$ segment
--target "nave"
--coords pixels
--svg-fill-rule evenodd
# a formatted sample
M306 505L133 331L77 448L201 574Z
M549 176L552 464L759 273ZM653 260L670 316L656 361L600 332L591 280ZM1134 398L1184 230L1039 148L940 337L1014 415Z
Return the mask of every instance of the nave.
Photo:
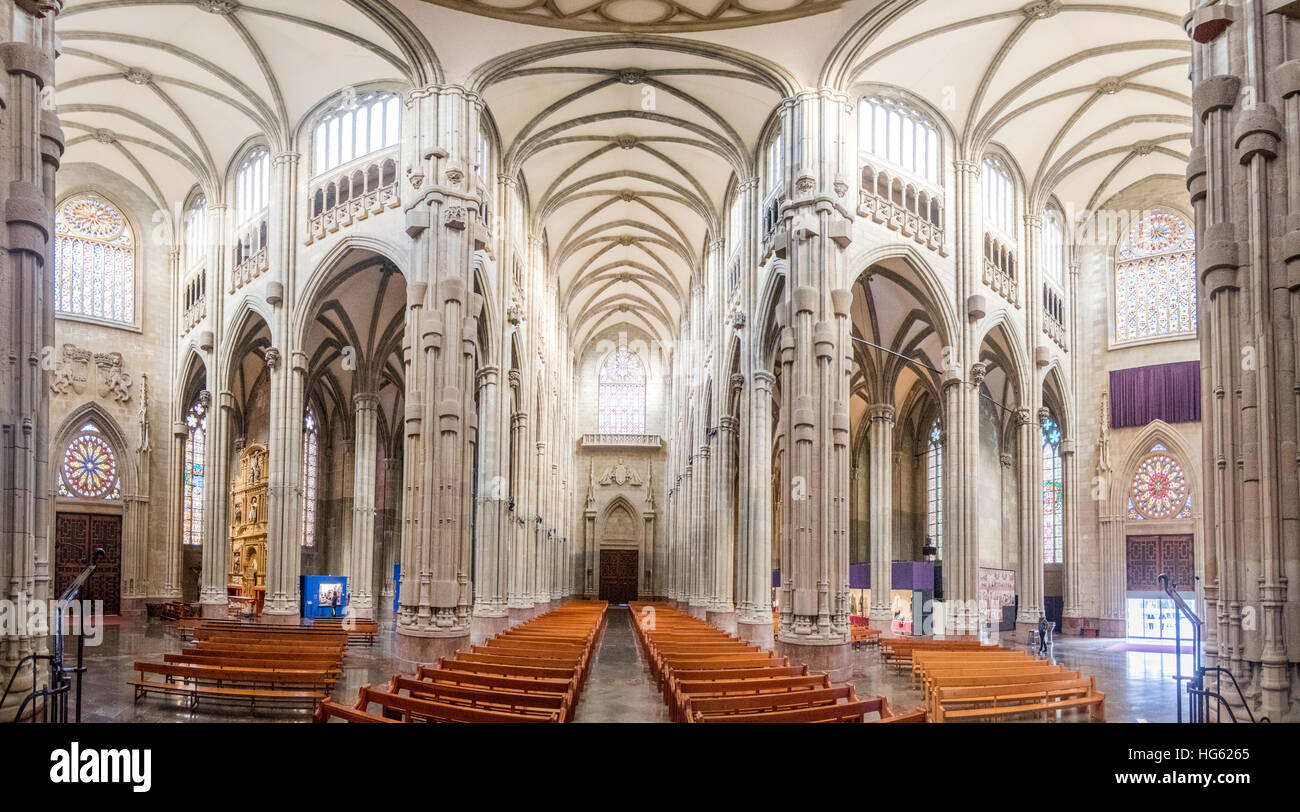
M164 655L180 653L189 643L181 639L174 625L125 618L104 628L104 639L85 684L86 722L195 722L308 720L310 713L298 711L251 715L246 707L212 705L192 713L182 700L151 699L135 702L125 684L136 677L131 665L138 660L161 660ZM1098 639L1057 638L1052 648L1050 662L1093 675L1106 694L1106 719L1111 722L1174 722L1173 648ZM670 713L633 629L634 616L628 608L612 607L590 659L589 674L571 718L573 723L670 723ZM395 674L414 674L414 669L393 655L393 636L386 623L372 646L350 647L343 658L340 676L331 694L340 704L351 705L363 685L383 689ZM854 676L848 681L861 699L885 695L892 706L908 709L923 705L924 696L907 671L886 667L877 649L865 648L854 651ZM1087 716L1067 717L1070 721L1087 722ZM1184 671L1191 660L1184 654Z

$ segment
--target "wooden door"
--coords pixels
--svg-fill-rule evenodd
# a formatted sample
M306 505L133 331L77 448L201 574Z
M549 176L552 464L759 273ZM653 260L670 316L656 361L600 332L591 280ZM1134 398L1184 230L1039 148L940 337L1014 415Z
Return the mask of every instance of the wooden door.
M600 579L599 598L614 604L624 604L637 599L639 553L635 550L600 550Z
M103 548L105 556L89 583L82 590L79 600L103 601L104 613L108 615L120 614L121 593L120 584L122 520L120 516L89 514L57 513L56 518L55 555L55 597L59 596L92 560L93 551Z

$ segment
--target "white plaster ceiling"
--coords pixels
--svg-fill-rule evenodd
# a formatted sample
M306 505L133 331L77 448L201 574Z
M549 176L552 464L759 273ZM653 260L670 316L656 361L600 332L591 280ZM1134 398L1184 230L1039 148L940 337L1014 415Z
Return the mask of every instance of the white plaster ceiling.
M1095 3L1078 0L979 0L975 2L922 1L890 20L884 7L875 11L876 29L863 25L864 36L853 44L849 80L894 85L913 92L941 112L956 135L960 155L977 159L990 144L1005 147L1022 173L1030 205L1038 207L1053 193L1069 211L1088 211L1137 178L1165 174L1183 175L1190 146L1191 106L1188 66L1190 43L1180 23L1188 8L1184 0L1139 0Z
M102 164L143 188L163 210L173 215L198 181L211 191L223 188L231 160L247 140L263 133L275 149L288 149L303 116L325 98L352 84L370 81L401 81L410 73L400 48L373 17L349 1L303 3L298 0L263 0L242 4L213 0L70 0L57 21L63 50L56 64L56 103L68 142L66 162L87 161Z

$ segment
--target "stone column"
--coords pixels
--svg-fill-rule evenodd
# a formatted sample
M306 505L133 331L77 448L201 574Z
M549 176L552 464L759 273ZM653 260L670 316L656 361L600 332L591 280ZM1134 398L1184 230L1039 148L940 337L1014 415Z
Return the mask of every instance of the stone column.
M849 245L852 216L847 198L850 159L845 146L852 107L835 91L804 91L783 103L781 114L786 148L781 227L788 239L789 326L793 342L789 376L783 377L783 422L788 443L784 463L790 474L789 505L791 536L781 560L783 595L789 595L790 606L783 605L776 650L817 670L827 671L833 679L846 679L851 671L848 572L848 498L849 450L848 376L851 371L848 316L853 294L847 289L844 249Z
M506 629L509 624L508 602L509 560L511 534L506 510L507 486L501 467L501 443L502 399L498 383L499 371L496 367L484 367L478 374L481 431L478 435L479 479L475 565L475 597L470 635L473 640L484 640Z
M375 545L377 445L379 397L373 393L361 392L353 395L354 415L353 491L351 524L352 532L346 555L351 607L359 618L373 618L375 613L375 597L373 593L373 557Z
M979 343L974 329L962 329L960 335L953 337L952 359L943 376L944 403L943 430L945 515L942 563L943 591L943 627L946 635L977 633L979 621L977 598L978 542L975 490L978 485L979 389L986 371L979 359ZM964 315L982 309L982 223L980 205L980 161L961 159L954 161L955 181L953 204L948 208L956 214L954 255L957 265L957 301Z
M1300 15L1292 2L1232 4L1202 4L1184 19L1193 45L1194 127L1187 179L1196 213L1203 381L1204 527L1214 536L1207 542L1205 596L1216 601L1204 614L1218 619L1214 633L1206 636L1218 662L1248 684L1247 695L1273 722L1281 719L1291 704L1300 655L1286 633L1287 617L1297 616L1300 478L1295 450L1298 440L1295 296L1300 287L1300 149L1293 131L1300 119L1300 60L1294 59L1294 43L1300 32Z
M737 420L734 416L727 415L720 418L720 424L713 445L718 459L714 467L712 506L708 520L713 528L713 547L711 553L711 587L707 618L714 626L730 633L737 632L734 598L735 515L735 499ZM729 402L731 397L718 399L723 403Z
M405 192L407 231L413 241L408 289L406 397L407 457L404 542L402 564L403 579L397 623L396 656L408 662L430 662L466 646L469 641L472 586L470 582L471 536L469 509L473 462L471 452L475 423L474 385L477 324L482 299L472 291L472 263L479 216L487 200L473 170L482 101L458 86L424 86L409 93L404 126L412 152Z
M512 508L508 518L508 530L513 539L510 549L510 565L507 603L510 623L517 623L531 616L533 602L529 586L530 546L528 528L529 509L525 501L527 473L527 447L528 417L526 413L516 412L511 417L511 447L512 473L511 490Z
M301 489L304 386L307 358L297 347L291 318L296 300L298 181L301 155L293 151L273 155L269 229L271 277L265 287L265 299L274 308L268 323L275 346L266 352L270 383L270 419L268 449L268 504L265 621L292 624L299 621L302 526Z
M712 590L712 561L715 532L714 524L715 518L711 503L711 476L712 460L710 447L707 443L698 447L695 459L693 522L693 547L695 556L692 569L692 587L690 602L690 613L702 619L706 619Z
M63 151L64 140L49 92L53 89L55 48L54 19L64 3L48 0L44 2L7 3L0 13L0 105L5 109L0 128L6 148L0 167L0 199L4 204L7 232L0 248L0 322L6 327L0 335L0 358L6 359L6 371L0 379L0 530L0 596L17 604L49 595L49 544L47 531L50 502L48 383L40 366L44 348L54 346L52 250L54 175ZM0 628L0 681L7 686L22 657L46 651L44 638ZM18 671L2 712L11 712L32 687L29 668Z
M302 388L306 370L306 360L302 353L294 353L288 368L279 350L273 347L265 353L270 382L271 409L268 451L268 506L265 621L289 624L297 623L300 616L301 526L301 503L300 484L302 461Z
M740 638L770 648L775 644L772 620L771 590L773 509L772 498L772 391L776 379L769 371L759 370L753 373L748 402L750 413L749 430L741 434L751 450L746 499L749 507L745 517L741 544L745 549L744 566L741 570L740 584L742 591L737 620L737 633Z
M183 594L183 564L185 548L182 527L184 520L185 454L190 429L185 419L189 408L182 406L182 419L173 423L170 453L171 490L167 545L164 561L163 581L161 587L161 597L168 600L179 600ZM204 431L207 431L208 420L207 416L211 406L211 394L206 389L198 394L198 399L204 410ZM205 499L211 485L205 466L204 490L200 497Z
M394 567L397 563L397 555L395 533L395 526L401 510L399 503L401 467L400 459L387 456L384 460L384 483L382 507L384 517L381 546L382 553L381 572L382 589L380 597L384 599L383 605L376 605L376 616L385 613L395 594L396 585L393 576Z
M227 610L227 586L230 552L228 516L228 461L231 439L230 428L235 410L235 397L230 391L222 391L218 396L217 409L209 413L209 431L206 440L203 545L202 549L200 598L202 617L225 618Z
M1058 448L1062 458L1063 490L1063 541L1064 549L1063 626L1070 626L1072 631L1078 628L1083 616L1078 537L1078 515L1077 500L1079 495L1078 462L1076 451L1076 441L1072 438L1063 438Z
M1036 629L1040 613L1044 611L1044 557L1042 524L1042 503L1043 483L1041 422L1048 418L1048 411L1044 406L1035 413L1025 408L1016 410L1015 419L1019 462L1018 466L1019 558L1017 591L1020 599L1017 620L1017 642L1028 644L1032 632Z
M869 408L868 442L870 446L869 455L870 519L869 532L871 555L871 601L869 621L871 628L889 632L892 622L892 578L893 544L892 521L893 507L892 484L893 442L895 410L891 404L875 404Z

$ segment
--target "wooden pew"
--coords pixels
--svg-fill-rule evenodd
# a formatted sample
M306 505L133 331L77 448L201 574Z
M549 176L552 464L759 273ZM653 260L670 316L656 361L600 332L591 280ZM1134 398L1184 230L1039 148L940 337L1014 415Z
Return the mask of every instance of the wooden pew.
M1045 682L1011 683L996 685L952 687L939 687L936 691L933 716L935 722L976 719L991 719L1028 714L1039 714L1043 722L1060 711L1078 708L1087 708L1092 719L1099 722L1105 721L1105 694L1096 690L1095 676L1087 679L1068 679Z
M325 671L252 669L135 662L133 669L140 674L138 679L127 683L134 688L136 701L149 694L187 697L189 710L198 709L201 700L249 703L253 715L257 712L258 705L280 707L305 707L314 709L316 704L326 698L331 680ZM145 675L158 675L164 677L164 681L148 680Z
M332 717L348 723L399 723L399 720L370 714L347 706L335 703L331 700L325 699L318 704L311 720L315 723L328 723Z
M429 701L371 689L368 684L360 689L355 709L367 713L371 704L379 705L384 716L405 722L482 723L559 723L558 711L549 714L513 713Z
M388 693L400 694L404 691L413 698L514 713L539 713L545 715L558 713L558 722L567 722L571 720L572 709L569 704L569 694L551 693L524 693L504 691L488 687L476 687L440 684L394 675Z

